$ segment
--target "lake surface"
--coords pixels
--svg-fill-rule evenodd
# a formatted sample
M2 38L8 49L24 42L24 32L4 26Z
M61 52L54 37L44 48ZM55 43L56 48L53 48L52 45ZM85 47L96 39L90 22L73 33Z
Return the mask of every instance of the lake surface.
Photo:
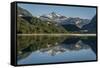
M87 36L82 37L80 36L81 37L77 36L17 36L17 62L18 60L17 64L19 65L26 64L32 64L47 63L63 62L83 61L96 60L96 50L97 46L96 41L96 36L92 36L94 37L90 36L89 37Z

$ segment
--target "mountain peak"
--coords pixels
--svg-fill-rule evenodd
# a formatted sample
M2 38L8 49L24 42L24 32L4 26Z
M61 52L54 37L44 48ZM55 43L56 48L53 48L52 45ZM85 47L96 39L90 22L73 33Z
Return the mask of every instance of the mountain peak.
M57 14L55 12L51 12L51 14Z
M55 12L51 12L51 13L43 15L42 14L39 18L44 21L53 21L54 23L64 25L73 24L79 28L81 28L85 25L89 23L89 20L87 19L82 19L78 17L72 18L74 17L67 17L63 15L59 14Z
M55 13L57 12L52 12L46 15L48 18L55 19L60 17L62 15Z
M45 20L53 21L57 21L58 23L58 20L62 20L67 18L68 17L55 13L57 12L51 12L51 13L43 15L40 16L40 19Z

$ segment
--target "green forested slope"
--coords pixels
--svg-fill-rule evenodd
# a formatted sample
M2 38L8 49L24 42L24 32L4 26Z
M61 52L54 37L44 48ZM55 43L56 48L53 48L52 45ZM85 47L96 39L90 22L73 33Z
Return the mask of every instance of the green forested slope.
M24 34L35 33L66 33L67 32L62 26L54 24L53 22L43 21L36 17L31 16L31 12L30 14L27 10L21 8L16 11L18 12L17 19L17 32L18 34L22 34L26 33ZM18 15L22 15L23 16L18 16ZM23 14L23 12L24 12L24 13ZM28 17L28 15L29 15L29 16Z

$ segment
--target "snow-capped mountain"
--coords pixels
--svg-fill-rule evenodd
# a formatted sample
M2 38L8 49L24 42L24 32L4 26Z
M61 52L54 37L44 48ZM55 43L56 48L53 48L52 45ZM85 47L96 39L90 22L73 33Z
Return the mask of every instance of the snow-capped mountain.
M43 15L39 17L41 20L52 21L60 23L61 19L62 21L67 19L68 18L59 14L57 14L54 12L51 13L47 14L48 15Z
M63 21L63 25L66 25L71 24L75 25L79 28L83 28L82 27L90 22L88 19L82 19L77 17L75 18L69 17L69 18Z
M63 25L72 24L76 25L78 28L82 28L82 27L90 22L90 20L86 19L82 19L78 17L72 18L73 17L68 17L58 14L54 12L48 14L42 15L39 17L41 20L48 21L53 21L54 23Z

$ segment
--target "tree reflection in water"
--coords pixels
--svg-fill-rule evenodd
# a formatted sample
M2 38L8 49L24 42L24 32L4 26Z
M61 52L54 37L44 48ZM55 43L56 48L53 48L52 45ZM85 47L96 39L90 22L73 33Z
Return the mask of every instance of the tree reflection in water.
M67 51L78 51L84 49L91 49L95 52L93 53L96 53L96 41L95 43L96 37L75 37L61 36L18 36L17 39L17 54L18 60L23 59L29 56L32 52L37 52L35 51L42 53L47 53L51 56L54 56L58 54L61 54Z

